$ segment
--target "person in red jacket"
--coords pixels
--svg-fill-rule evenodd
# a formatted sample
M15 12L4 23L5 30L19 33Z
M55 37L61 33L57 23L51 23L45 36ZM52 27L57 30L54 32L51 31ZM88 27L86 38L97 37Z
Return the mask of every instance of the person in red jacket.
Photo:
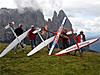
M34 25L31 25L31 29L28 34L29 39L31 43L31 48L34 49L36 45L36 34L33 34L33 31L35 31Z
M78 43L86 41L86 39L83 31L80 31L80 33L77 37L77 41Z
M69 42L70 44L69 40L70 42L69 37L67 34L67 30L63 30L62 35L62 49L64 49L69 47Z
M79 34L77 37L77 43L80 43L81 42L81 38Z
M77 43L80 43L86 41L85 35L83 31L80 31L80 33L77 37ZM81 55L82 57L82 54L85 49L86 48L80 48L79 52ZM76 55L77 50L76 50L74 55Z

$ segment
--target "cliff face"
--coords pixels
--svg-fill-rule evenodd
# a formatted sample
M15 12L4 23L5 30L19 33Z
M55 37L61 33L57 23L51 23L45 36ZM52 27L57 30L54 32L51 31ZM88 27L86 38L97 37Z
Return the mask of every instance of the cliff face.
M4 8L0 9L0 40L3 41L8 41L9 40L10 42L11 37L10 39L10 35L12 38L11 34L12 35L11 31L9 30L10 29L6 30L3 28L9 23L13 21L15 22L15 28L19 26L17 25L20 24L20 23L24 25L23 26L24 30L28 30L26 29L30 28L30 27L33 23L37 28L37 26L40 27L44 26L46 23L46 19L45 21L43 13L39 10L35 11L28 8L24 8L24 12L23 13L19 13L17 9L9 9Z
M47 22L44 18L44 17L43 13L39 10L37 10L35 11L28 8L24 8L24 12L23 13L19 13L17 9L11 9L3 8L1 9L0 10L0 41L9 41L11 40L13 35L12 34L11 30L10 29L6 30L4 28L7 24L13 21L15 22L15 28L19 26L17 25L21 23L22 25L23 23L24 30L26 30L33 24L37 27L42 27L47 24L45 23ZM55 12L54 10L54 14L51 21L49 18L48 22L48 26L49 30L53 31L57 31L57 30L60 26L64 17L66 16L67 17L63 10L62 10L57 14L56 10ZM68 21L68 17L67 20L64 26L66 28L68 29L66 30L70 30L72 27L72 26L69 20Z
M26 26L30 26L31 24L34 24L36 26L38 25L38 26L41 26L44 25L46 22L44 18L44 16L40 10L34 11L34 10L32 10L31 9L29 10L28 8L24 8L24 12L23 13L19 13L17 9L6 9L6 8L0 9L0 24L3 26L7 25L9 22L14 21L16 22L16 25L18 25L19 23L22 23L24 25L25 28ZM31 10L31 11L30 10Z
M67 16L66 14L65 14L63 10L60 10L58 14L56 13L58 12L54 11L54 14L51 21L49 20L50 25L49 23L49 29L52 29L53 31L57 31L57 30L60 26L65 16L66 17L67 17L67 19L64 25L64 28L68 29L66 30L71 30L72 29L72 25Z

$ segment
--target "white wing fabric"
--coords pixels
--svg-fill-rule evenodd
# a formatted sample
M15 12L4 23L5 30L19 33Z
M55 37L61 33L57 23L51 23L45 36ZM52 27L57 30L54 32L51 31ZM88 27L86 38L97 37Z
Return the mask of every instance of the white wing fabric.
M30 52L26 55L29 56L30 56L34 54L46 46L54 40L54 36L42 42Z

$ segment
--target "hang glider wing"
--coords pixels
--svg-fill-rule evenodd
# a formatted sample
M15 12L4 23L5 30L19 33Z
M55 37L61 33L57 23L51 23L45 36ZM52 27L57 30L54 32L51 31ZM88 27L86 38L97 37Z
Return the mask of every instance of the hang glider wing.
M51 54L55 46L59 39L61 33L63 29L63 26L66 20L66 17L64 17L63 21L59 29L58 28L57 36L56 34L52 45L48 55L52 55Z
M76 44L63 50L55 54L57 56L63 55L63 54L77 50L78 50L78 48ZM79 48L81 48L91 44L99 40L100 39L96 38L94 39L88 40L84 42L78 43Z
M18 37L6 47L0 55L0 57L3 57L5 55L18 44L26 37L30 29L28 30Z
M54 40L54 36L42 42L30 52L26 55L29 56L30 56L34 54L46 46Z

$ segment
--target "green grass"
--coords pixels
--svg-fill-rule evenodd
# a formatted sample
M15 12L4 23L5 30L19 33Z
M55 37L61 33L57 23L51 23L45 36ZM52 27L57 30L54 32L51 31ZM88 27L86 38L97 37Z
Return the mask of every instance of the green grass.
M100 75L100 53L85 52L83 56L84 57L79 57L79 55L77 52L77 56L68 55L58 56L48 56L47 48L45 48L41 50L37 53L34 55L30 57L27 57L25 53L24 54L22 50L21 52L21 48L18 48L17 53L16 57L15 55L14 57L13 51L11 51L5 56L1 58L0 59L0 75ZM7 45L5 44L0 44L0 53ZM25 49L27 52L27 54L30 50L30 46L27 46Z

